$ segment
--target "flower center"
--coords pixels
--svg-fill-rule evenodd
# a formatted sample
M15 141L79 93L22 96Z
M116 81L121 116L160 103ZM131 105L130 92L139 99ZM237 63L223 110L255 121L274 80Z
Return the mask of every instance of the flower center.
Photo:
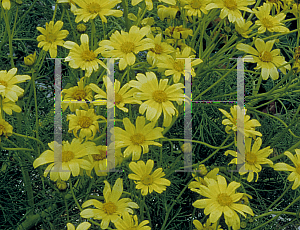
M219 194L217 198L217 202L222 206L230 206L232 204L232 200L230 196L229 197L226 193L222 193L220 194Z
M149 185L153 183L153 179L151 175L144 175L141 180L141 182L145 185Z
M77 90L73 93L72 97L77 100L81 100L85 98L86 94L84 90Z
M296 168L296 172L300 175L300 163Z
M175 61L173 67L176 71L180 72L184 71L184 66L185 68L184 61L178 60L179 61Z
M254 154L250 152L251 153L245 153L245 159L247 162L247 163L252 165L256 162L257 158L258 157Z
M56 35L54 34L50 34L46 35L46 41L49 42L54 42L56 39Z
M139 145L143 143L145 139L144 135L140 133L136 133L138 134L135 134L130 137L131 141L134 145Z
M118 104L122 102L123 100L123 99L121 95L117 93L115 93L115 104Z
M262 24L267 28L270 28L274 26L272 20L268 19L270 18L264 17L266 18L261 19Z
M103 210L106 214L111 215L117 211L117 207L114 203L110 202L108 202L103 205Z
M134 52L135 46L135 44L131 42L124 42L121 46L121 51L126 54L131 53L133 50Z
M193 0L190 4L193 9L200 9L202 5L201 2L201 0Z
M73 159L75 155L74 154L73 152L69 151L63 151L62 154L62 162L67 162Z
M229 10L233 10L237 9L237 2L236 4L235 0L224 0L224 3L225 7L229 9Z
M78 124L83 128L87 128L91 126L92 124L93 123L91 118L86 116L81 116L80 118L79 116Z
M82 59L87 62L92 61L96 58L96 56L94 52L89 50L86 50L82 52Z
M90 2L87 6L87 9L89 13L94 14L92 13L97 13L99 12L101 8L99 4L94 2L91 3Z
M4 81L0 80L0 84L6 87L8 86L6 85L8 85L6 81Z
M151 48L150 50L155 53L158 54L164 53L163 52L163 47L162 49L161 45L157 44L155 44L155 48Z
M272 54L268 51L262 51L261 53L260 51L259 58L264 62L271 62L273 59Z
M94 161L98 161L102 160L106 158L106 151L102 150L99 150L99 153L101 154L92 154L92 156Z
M160 90L157 90L153 92L152 96L154 101L159 102L157 103L161 103L167 101L167 95L164 91Z

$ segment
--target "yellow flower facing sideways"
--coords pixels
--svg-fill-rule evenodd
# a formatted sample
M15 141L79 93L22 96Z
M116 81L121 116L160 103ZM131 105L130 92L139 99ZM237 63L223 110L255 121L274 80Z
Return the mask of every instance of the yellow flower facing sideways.
M217 180L211 179L205 177L204 179L209 186L200 185L200 194L205 197L207 197L206 199L202 199L195 201L192 205L197 208L204 209L204 214L209 216L209 221L215 224L224 213L225 223L229 226L234 230L240 230L240 219L236 212L237 212L246 218L245 212L253 216L254 216L252 209L247 205L236 203L243 197L244 193L237 193L234 191L242 185L237 182L233 181L227 186L226 180L222 175L217 175Z
M4 120L5 119L0 118L0 136L5 135L6 138L8 138L8 136L11 136L13 132L13 128L9 123Z
M162 168L157 169L151 174L154 165L154 161L150 159L151 160L148 160L146 164L142 161L138 161L137 163L133 162L129 163L129 168L136 174L129 174L128 177L130 179L135 180L136 185L136 189L141 189L141 193L144 197L145 196L149 193L153 193L153 190L157 192L157 193L161 193L166 190L166 186L170 186L171 182L168 180L162 177L166 174L162 172Z
M11 6L11 4L10 0L2 0L2 7L6 10L10 10Z
M139 225L137 215L135 215L133 216L126 212L127 213L124 213L123 219L121 219L115 223L114 224L117 229L115 230L130 230L128 229L135 230L151 230L151 227L147 226L146 225L150 222L147 220L142 221Z
M7 98L5 98L2 100L2 104L3 110L4 112L10 115L12 115L12 111L19 113L23 110L16 104L12 101Z
M132 208L136 209L140 207L129 198L124 198L120 199L123 192L123 180L120 178L118 178L115 183L111 191L110 184L106 180L104 181L105 185L103 192L105 202L103 203L95 199L88 200L82 204L82 209L92 205L97 209L90 209L92 208L85 209L81 211L80 216L84 218L91 218L101 220L101 229L107 229L110 222L115 223L120 220L120 217L124 217L125 213L129 213L133 214Z
M260 148L262 144L262 139L257 137L251 149L251 146L252 138L245 138L245 154L244 159L241 160L246 163L245 164L245 170L247 171L243 171L242 168L239 170L239 174L243 175L249 172L247 179L248 183L252 181L254 177L254 173L256 173L257 177L255 181L256 183L258 179L258 174L262 169L261 164L268 164L273 167L273 162L267 158L273 151L273 149L270 149L270 146L260 149ZM237 152L232 150L227 150L225 153L226 157L229 154L235 157L237 157ZM235 158L228 164L237 164L237 158ZM244 157L240 155L239 157Z
M67 230L85 230L89 229L91 225L89 222L84 222L80 224L79 224L76 229L75 228L75 226L73 224L69 223L67 223Z
M152 0L145 0L145 5L146 3L147 10L151 11L153 8L153 4ZM163 2L168 4L175 5L176 3L176 1L174 0L159 0L159 2ZM131 0L131 4L134 6L138 4L142 1L144 0Z
M206 223L202 225L200 221L196 220L193 221L194 226L195 224L196 229L193 230L223 230L219 224L217 228L217 223L215 223L211 225L211 223L209 219L207 219Z
M294 182L294 183L292 187L293 190L297 189L300 185L300 149L295 149L295 153L297 154L293 155L288 151L287 151L283 154L285 155L292 161L295 166L296 167L293 167L285 163L278 163L273 166L274 170L279 171L288 171L292 172L288 177L287 179L292 182L293 180Z
M263 80L267 80L270 76L273 80L277 80L279 78L279 74L277 69L279 66L286 65L284 66L279 68L282 73L286 74L286 70L290 70L291 68L290 64L289 64L285 61L283 56L280 56L280 49L276 49L272 50L275 40L272 40L265 43L262 39L258 38L255 41L255 45L256 49L255 49L249 45L241 43L237 44L237 49L245 52L250 54L252 55L247 55L244 57L245 62L257 63L257 67L254 68L257 69L261 69L261 75Z
M45 29L41 27L37 27L37 30L41 32L42 34L37 37L38 45L39 48L43 47L43 50L48 51L49 49L51 58L56 58L57 54L57 46L63 46L64 44L64 40L62 39L66 38L69 33L67 30L60 30L63 26L63 22L61 21L57 21L54 25L54 21L50 21L48 24L46 21L46 29Z

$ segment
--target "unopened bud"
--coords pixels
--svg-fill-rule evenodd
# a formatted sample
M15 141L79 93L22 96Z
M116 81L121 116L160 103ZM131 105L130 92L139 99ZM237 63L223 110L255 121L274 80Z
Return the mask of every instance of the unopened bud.
M187 144L183 144L181 147L182 152L187 153L193 152L192 151L192 145L189 143L185 143Z
M81 33L84 33L86 30L87 28L84 24L80 23L82 24L78 24L76 27L77 31Z
M24 56L24 61L25 65L30 66L31 66L35 63L36 59L36 52L33 53L35 54L31 54L25 57Z
M67 187L67 185L65 181L60 180L59 179L56 183L57 188L60 190L65 190Z

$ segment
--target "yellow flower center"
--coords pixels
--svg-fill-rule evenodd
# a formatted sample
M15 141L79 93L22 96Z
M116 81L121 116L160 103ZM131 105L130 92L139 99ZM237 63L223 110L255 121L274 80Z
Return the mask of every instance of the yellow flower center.
M300 163L298 166L297 164L296 171L300 176Z
M78 120L78 124L83 128L87 128L91 126L93 122L91 118L86 116L80 116Z
M102 150L99 150L99 153L101 154L92 154L93 160L95 161L99 161L105 159L106 159L106 151Z
M0 84L6 87L8 86L6 85L8 85L6 81L4 81L0 80Z
M163 91L161 90L157 90L153 92L152 96L154 101L159 102L157 103L161 103L164 102L168 100L167 98L167 94Z
M151 185L153 183L153 179L151 175L144 175L141 180L141 182L145 185Z
M140 133L137 133L135 134L130 137L131 142L135 145L139 145L143 143L145 139L145 136L144 135Z
M237 4L235 0L224 0L224 6L230 10L234 10L237 9Z
M122 102L123 100L123 99L121 95L117 93L115 93L115 104L118 104Z
M96 53L95 55L94 51L88 50L86 50L82 52L82 59L87 62L92 61L96 58Z
M69 151L63 151L62 154L62 162L67 162L73 159L75 155L74 154L73 152Z
M46 41L48 42L52 42L51 43L55 41L57 37L56 36L55 34L49 34L44 37L46 37Z
M262 60L260 61L266 62L270 62L274 59L273 58L272 54L268 51L262 51L261 53L260 51L259 58Z
M173 67L176 71L180 72L184 71L184 67L185 67L184 61L180 60L174 62Z
M247 163L252 165L256 162L257 158L258 157L254 154L250 152L251 153L245 153L245 159Z
M190 4L193 9L200 9L202 5L201 0L193 0Z
M266 18L261 19L261 21L264 27L265 26L266 28L270 28L274 27L274 25L271 19L270 18L264 17Z
M217 202L222 206L230 206L233 202L232 203L232 198L225 193L220 193L222 194L219 194L217 198Z
M77 90L73 93L72 97L77 100L81 100L85 98L86 94L84 90Z
M155 48L151 48L150 50L155 53L158 54L159 54L163 53L163 49L161 45L157 44L155 44Z
M135 44L132 42L124 42L121 46L121 51L126 54L133 52L135 48Z
M101 10L101 8L99 4L94 2L90 3L87 5L87 11L92 14L97 13Z
M109 201L110 202L105 203L103 206L103 210L106 214L111 215L117 211L117 206L113 203Z

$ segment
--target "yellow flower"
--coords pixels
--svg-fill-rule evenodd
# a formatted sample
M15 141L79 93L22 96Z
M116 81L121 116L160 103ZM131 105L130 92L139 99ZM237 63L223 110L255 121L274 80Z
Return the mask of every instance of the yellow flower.
M69 120L69 128L68 132L72 132L73 130L73 134L78 138L81 139L85 137L86 137L87 140L92 140L96 134L97 131L100 132L99 129L98 121L96 121L100 118L104 120L106 120L103 116L95 114L94 109L89 109L88 111L82 110L78 110L77 108L76 113L76 115L72 114L67 115L67 120ZM80 131L79 138L77 134L77 133L79 129Z
M211 0L185 0L185 4L188 4L184 6L184 10L185 8L187 11L187 16L196 16L201 17L201 12L205 14L207 14L208 13L206 9L207 4L211 2Z
M88 222L84 222L80 224L79 224L76 229L77 230L86 230L90 228L91 224ZM75 226L73 224L69 223L67 223L67 230L75 230Z
M63 89L62 92L64 95L64 99L61 104L62 108L63 112L64 111L69 107L71 112L73 112L77 109L83 108L84 110L88 110L89 107L88 107L87 103L77 103L74 101L84 101L82 100L92 101L93 97L92 90L89 85L85 86L84 85L84 81L83 83L84 78L81 78L79 82L77 82L78 86L71 87L67 89Z
M196 228L195 230L211 230L209 229L213 230L217 229L218 230L223 230L219 224L217 228L217 223L215 223L211 225L211 223L209 219L207 219L206 223L202 225L200 221L196 220L193 221L193 225L194 224Z
M239 27L237 23L235 23L235 29L242 37L247 38L250 36L247 34L251 33L252 29L249 29L249 28L253 23L251 21L247 21L246 24L244 18L242 24L241 28L240 25Z
M5 135L7 139L9 135L10 136L11 136L13 132L13 128L9 123L4 120L5 119L0 118L0 136Z
M113 10L111 9L117 5L117 4L121 2L121 0L84 0L86 1L78 0L72 0L82 9L79 9L75 10L74 14L77 15L75 22L77 23L83 20L85 22L86 22L97 17L97 15L100 17L103 22L107 23L107 20L105 16L110 16L121 17L124 13L120 10Z
M56 181L56 186L59 190L64 191L62 190L66 190L67 186L68 187L66 182L59 179L59 180Z
M163 5L158 5L157 7L158 11L157 9L158 16L162 21L166 18L175 19L176 15L179 11L179 7L175 5L173 7L172 5L168 7L167 7Z
M240 11L241 10L252 13L252 10L246 7L247 5L251 5L255 4L255 0L216 0L215 3L211 3L207 5L206 9L208 10L216 8L221 8L220 18L223 19L227 16L228 16L228 20L233 23L236 22L241 28L243 20L243 17Z
M294 3L292 6L291 13L293 13L296 18L299 18L300 12L300 4Z
M199 177L202 175L198 172L196 172L200 169L198 168L197 167L195 171L194 169L194 173L192 173L193 178L194 176L195 181L192 181L188 186L188 187L191 191L196 192L200 194L200 185L208 186L206 185L208 185L206 181L205 181L203 177ZM214 169L207 173L204 177L210 178L216 180L217 180L217 175L219 171L219 168L214 168Z
M85 32L87 28L86 25L85 25L81 23L76 26L76 30L81 33L84 33Z
M142 161L138 161L137 163L133 162L129 163L129 168L136 174L129 174L128 177L130 179L135 180L136 185L136 189L141 189L141 193L144 197L145 196L149 193L153 193L153 190L160 194L164 191L166 190L166 186L170 186L171 182L168 180L162 177L166 174L162 172L162 168L157 169L150 175L152 171L154 165L154 161L150 159L149 159L146 164Z
M54 150L61 148L61 145L54 141L48 144L51 150L47 150L40 155L33 163L33 167L36 168L42 165L50 163L45 170L44 175L46 177L50 170L50 179L54 181L60 179L65 181L69 179L71 172L74 177L79 175L80 168L87 170L91 170L91 163L86 160L81 158L87 155L91 152L96 152L95 147L95 143L91 142L86 142L82 144L79 139L74 138L70 144L67 140L62 142L62 149L61 162L58 158L54 163ZM59 155L59 153L55 153L55 156Z
M241 160L243 160L243 163L245 159L245 170L249 170L249 174L248 173L247 181L250 182L253 180L254 176L254 172L256 173L257 177L255 181L256 183L258 179L258 172L260 172L262 168L260 164L268 164L273 167L273 162L267 158L273 151L273 149L270 149L270 146L266 147L267 148L260 149L262 143L262 139L260 138L256 138L256 139L251 149L251 146L252 138L245 138L245 158ZM229 154L235 157L237 157L237 151L227 150L225 153L226 157ZM237 158L235 158L228 164L237 164ZM242 171L242 167L239 172L242 176L248 172ZM242 156L238 156L241 157L242 159Z
M154 35L150 34L146 36L151 39L153 44L154 44L154 48L152 48L148 51L147 56L147 62L153 66L155 66L161 59L169 57L167 56L175 51L175 49L171 46L165 42L162 42L162 34L158 34L154 39Z
M38 46L39 48L43 47L43 50L47 51L50 50L50 54L51 58L56 58L57 54L57 46L63 46L64 44L64 40L62 39L66 38L69 33L67 30L60 30L63 26L63 22L61 21L57 21L54 25L54 21L50 21L49 25L46 21L46 29L45 29L41 27L37 27L37 30L41 32L42 34L37 37L37 41L39 41Z
M167 127L171 124L172 116L179 114L171 101L176 101L180 106L184 100L184 96L182 88L185 86L181 83L171 85L167 85L169 80L167 79L160 79L159 84L156 75L152 72L147 72L145 77L145 74L138 73L136 77L138 81L133 80L129 82L130 86L131 86L141 91L142 92L135 93L134 96L137 100L146 100L141 105L139 109L140 114L144 114L147 109L146 118L151 121L156 122L161 115L162 111L164 114L164 119L163 126Z
M153 8L153 4L152 0L145 0L145 2L147 10L151 11ZM166 2L164 3L175 5L176 3L176 1L174 0L159 0L159 2ZM134 6L140 3L143 0L132 0L132 3L130 3Z
M229 134L231 131L237 132L237 113L244 117L244 127L245 128L238 130L246 136L244 137L250 137L255 138L255 136L262 136L261 132L255 131L255 127L260 126L262 126L261 125L258 120L254 119L250 120L250 116L246 115L247 109L244 109L244 114L242 110L239 106L235 105L229 109L232 115L231 115L226 111L222 109L218 109L229 119L224 119L222 122L223 125L226 125L225 131Z
M131 229L138 230L151 230L151 227L147 226L144 225L146 225L150 222L147 220L142 221L139 225L137 215L135 215L133 216L126 212L123 217L123 219L120 219L118 222L114 223L114 224L117 229L115 230L127 230Z
M292 172L288 177L287 179L290 181L294 181L294 183L292 187L293 190L297 189L300 185L300 149L295 149L295 155L292 155L289 151L285 151L284 155L285 155L292 161L295 166L296 167L293 167L285 163L279 163L275 164L273 168L277 171L288 171Z
M181 53L177 50L175 57L175 58L168 56L164 58L162 58L161 62L157 64L158 67L162 69L166 69L165 74L166 76L173 75L173 79L174 83L178 83L182 75L185 76L185 59L181 59L184 58L195 58L195 55L191 55L192 51L191 47L186 46ZM203 62L201 59L196 59L191 61L191 66L195 66ZM194 69L192 67L191 72L192 77L196 76Z
M16 85L14 84L24 82L27 80L31 79L29 75L15 75L17 72L17 68L12 68L7 72L6 70L0 71L0 94L4 97L5 97L14 102L18 100L18 96L22 95L24 91L23 89Z
M35 63L36 59L36 52L33 53L35 54L31 54L25 57L24 58L24 64L28 66L31 66Z
M255 23L256 25L260 26L258 29L258 33L263 33L267 30L270 32L289 32L289 29L282 25L284 25L284 24L280 22L285 18L286 15L284 13L280 13L275 16L274 17L270 15L270 12L272 7L270 4L264 3L263 6L259 7L258 6L258 10L254 9L253 11L258 19Z
M182 24L181 26L178 26L174 27L170 26L165 30L164 34L170 37L172 37L176 39L186 39L189 35L192 36L193 36L193 30L187 28L183 28Z
M278 13L280 12L280 8L284 8L283 9L287 7L286 3L284 3L280 0L265 0L267 4L270 4L272 9L273 4L274 5L277 12Z
M10 10L11 6L11 4L10 0L2 0L2 5L5 10Z
M253 216L255 215L252 210L248 205L240 204L236 203L243 197L244 193L235 193L235 190L240 187L241 184L234 181L227 186L226 179L222 176L218 174L217 180L205 178L203 179L207 182L208 186L200 185L200 194L210 199L202 199L195 201L192 205L197 208L204 209L204 214L209 215L209 221L212 223L216 223L223 213L225 218L225 223L229 226L231 226L233 230L237 230L240 229L240 219L235 210L246 218L245 212Z
M105 201L104 203L97 201L99 200L93 199L89 200L83 203L82 207L85 208L92 205L96 207L96 209L85 209L80 213L81 217L85 218L102 219L101 226L102 229L107 229L110 222L115 223L120 220L120 217L125 215L126 212L133 214L133 210L130 208L134 208L136 209L140 207L129 198L124 198L120 199L123 191L123 180L120 178L118 178L115 183L111 192L110 184L106 180L104 181L105 185L103 192L104 197Z
M240 50L250 54L252 55L247 55L243 58L245 58L245 62L248 62L257 63L257 67L254 68L257 69L261 69L261 75L263 80L267 80L270 75L273 80L277 80L279 78L279 74L277 68L278 67L288 63L285 61L283 56L280 56L280 49L278 49L272 50L273 45L275 41L276 40L272 40L265 43L262 39L258 38L255 41L255 46L257 50L256 50L252 47L246 44L240 43L236 46L238 50ZM290 70L292 67L288 64L283 67L279 67L280 71L286 74L286 69Z
M106 50L101 53L105 57L121 58L119 62L119 69L121 70L125 69L127 65L132 65L136 62L136 57L135 55L142 51L152 48L154 48L154 45L149 38L142 38L151 31L149 26L141 28L141 29L136 26L132 26L128 32L121 31L121 35L119 31L114 32L111 36L109 40L102 40L98 45Z
M155 140L163 137L162 132L164 128L158 127L154 128L155 124L154 122L148 123L150 124L145 125L145 119L142 115L136 118L136 127L132 124L128 118L123 118L123 122L125 130L118 127L114 127L115 141L115 149L120 148L127 147L124 152L124 157L129 157L132 153L132 160L136 160L140 159L141 152L143 148L143 153L149 153L149 145L155 145L161 147L161 144L154 141Z
M12 115L12 111L19 113L23 110L17 105L13 102L7 98L4 98L2 101L3 111L8 114L11 115Z
M101 61L97 58L98 55L103 49L99 47L95 50L94 51L89 49L89 38L87 34L82 34L80 38L81 44L80 46L74 42L70 41L66 41L64 44L64 48L70 49L70 54L66 57L65 61L70 61L70 67L75 69L80 68L87 71L85 76L89 77L94 69L94 71L98 71L99 64L106 69L107 69L106 65Z

